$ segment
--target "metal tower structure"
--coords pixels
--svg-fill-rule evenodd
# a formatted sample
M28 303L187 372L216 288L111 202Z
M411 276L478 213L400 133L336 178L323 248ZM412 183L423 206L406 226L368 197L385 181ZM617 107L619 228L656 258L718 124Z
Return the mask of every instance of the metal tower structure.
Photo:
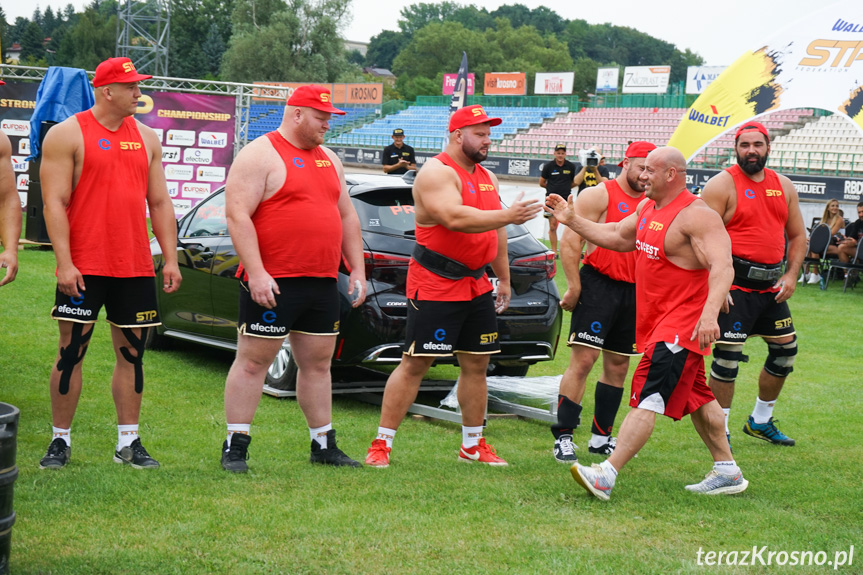
M116 55L130 57L139 72L159 76L167 76L170 20L170 0L121 0L118 9L118 23L116 45Z

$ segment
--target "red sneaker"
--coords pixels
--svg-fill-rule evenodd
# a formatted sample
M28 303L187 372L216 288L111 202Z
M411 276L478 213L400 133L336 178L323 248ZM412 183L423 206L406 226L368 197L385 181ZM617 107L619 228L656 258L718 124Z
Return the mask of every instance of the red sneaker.
M484 438L480 438L478 446L468 448L461 446L459 457L460 461L471 462L477 462L487 464L493 466L505 466L509 465L506 461L496 455L496 451L491 445L487 444Z
M389 466L389 455L392 449L386 445L386 441L381 439L375 439L368 450L368 454L364 464L374 467L385 468Z

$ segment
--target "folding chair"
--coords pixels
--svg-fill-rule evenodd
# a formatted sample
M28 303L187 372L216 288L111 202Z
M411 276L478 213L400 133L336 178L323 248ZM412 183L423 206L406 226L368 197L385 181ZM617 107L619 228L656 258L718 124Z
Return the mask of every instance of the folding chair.
M832 236L830 227L825 224L818 224L812 230L810 234L807 255L804 259L802 269L806 269L807 264L815 264L819 276L824 272L827 249L829 245ZM808 253L815 253L817 256L809 256ZM804 280L803 285L807 284Z
M829 281L831 272L834 268L845 270L845 278L843 286L843 294L851 281L852 290L860 278L859 274L863 273L863 241L858 241L857 249L853 258L847 263L836 260L831 260L828 267L827 276L825 282L825 289L829 285ZM853 280L851 278L852 274L856 276Z

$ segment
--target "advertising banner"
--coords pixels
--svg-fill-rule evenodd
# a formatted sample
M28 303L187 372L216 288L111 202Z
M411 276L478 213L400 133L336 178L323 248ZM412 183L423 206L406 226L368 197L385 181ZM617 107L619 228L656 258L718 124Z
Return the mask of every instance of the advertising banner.
M383 85L379 83L357 83L345 84L317 83L330 90L333 104L382 104ZM262 87L253 89L253 100L258 101L274 102L274 99L287 100L297 87L313 84L306 82L253 82Z
M668 86L670 74L670 66L627 66L624 70L624 76L622 88L622 93L649 93L662 94L666 93Z
M552 72L550 73L537 73L535 80L534 94L546 94L565 95L572 94L574 81L574 72Z
M863 87L859 84L863 73L863 37L863 4L856 0L845 0L820 9L770 37L742 55L705 89L680 122L668 145L678 147L688 159L695 156L699 150L728 130L769 112L798 108L818 108L848 117L863 133Z
M162 160L169 191L177 217L182 216L201 200L224 184L228 169L233 159L235 98L230 96L216 96L167 92L149 92L141 100L136 119L155 130L162 144Z
M488 73L484 75L483 91L484 95L526 95L526 73Z
M620 70L617 66L613 68L598 68L597 73L596 93L601 94L616 93L618 89L619 75Z
M444 74L443 78L442 95L452 95L456 85L458 74L456 73ZM473 73L469 73L467 83L467 95L474 95L475 74Z
M689 66L687 69L687 75L685 91L688 94L701 94L715 80L716 80L726 67L722 66Z
M15 179L15 183L21 204L22 210L26 208L29 183L29 163L25 160L30 154L30 118L35 107L38 83L20 83L8 82L5 86L0 87L0 129L9 137L11 144L11 159Z

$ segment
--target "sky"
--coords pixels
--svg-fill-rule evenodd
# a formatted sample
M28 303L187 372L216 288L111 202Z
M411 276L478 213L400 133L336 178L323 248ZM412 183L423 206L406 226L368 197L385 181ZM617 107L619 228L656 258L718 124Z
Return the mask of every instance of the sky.
M640 0L606 0L602 2L555 2L530 0L510 1L486 0L460 3L485 7L490 11L504 4L520 3L532 8L545 5L565 19L583 19L595 24L609 22L615 25L627 26L672 43L680 50L690 49L703 57L707 66L728 66L746 51L760 47L763 40L814 11L835 2L820 3L809 0L724 0L719 3L704 3L691 0L654 0L653 4ZM378 0L352 0L352 20L342 33L347 40L366 42L384 30L398 30L400 5L411 5L420 1L408 0L396 3L382 3ZM13 22L17 16L31 17L37 5L43 10L49 6L57 11L71 2L79 11L90 0L0 0L8 22ZM599 8L585 13L585 8L592 5ZM846 4L853 4L856 0L846 0Z

